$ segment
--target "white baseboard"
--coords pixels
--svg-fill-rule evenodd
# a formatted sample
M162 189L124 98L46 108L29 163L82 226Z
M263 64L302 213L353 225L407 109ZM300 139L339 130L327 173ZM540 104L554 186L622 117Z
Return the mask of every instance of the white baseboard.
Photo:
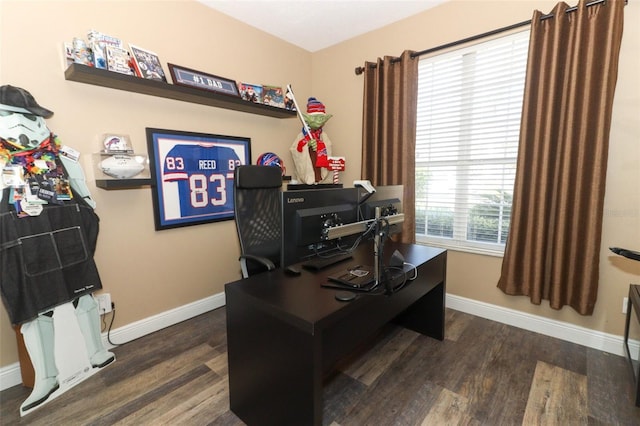
M447 293L446 304L448 308L531 331L621 356L625 356L623 345L623 337L588 329L571 324L546 318L453 295ZM201 300L161 313L127 325L111 331L110 340L117 344L127 342L136 339L225 305L224 293L220 293ZM0 391L22 383L19 362L0 369ZM629 340L629 345L632 354L638 354L640 350L640 341ZM108 342L106 333L102 333L105 347L113 348Z
M110 340L116 344L122 344L144 336L210 311L216 309L225 305L225 297L223 292L161 313L127 325L111 331L110 336ZM103 333L103 342L106 348L110 348L114 347L106 339L106 333Z
M447 308L463 312L491 320L556 338L617 355L625 356L623 336L618 336L589 329L572 324L526 313L454 295L447 294L446 299ZM637 356L640 348L640 342L629 339L629 346L632 356Z
M122 344L141 337L215 309L225 305L225 298L224 293L220 293L189 304L178 307L127 325L111 331L109 335L110 340L116 344ZM18 362L5 367L0 368L0 391L4 390L22 383L20 367ZM109 349L115 347L107 341L107 334L103 332L102 337L104 346Z

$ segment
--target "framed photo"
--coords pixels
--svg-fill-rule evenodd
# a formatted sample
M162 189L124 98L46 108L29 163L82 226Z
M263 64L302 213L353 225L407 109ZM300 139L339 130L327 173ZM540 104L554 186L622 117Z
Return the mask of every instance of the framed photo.
M150 128L146 128L147 141L150 160L155 227L158 230L233 219L234 215L233 187L235 167L251 163L250 138L199 133Z
M240 95L243 100L255 103L263 103L263 86L261 85L240 82L239 85Z
M138 76L143 78L166 82L167 80L159 58L156 53L150 51L134 45L129 44Z
M264 104L280 108L285 108L285 100L284 93L282 87L267 85L263 85L263 102Z
M237 97L240 97L235 81L183 67L168 62L169 70L174 84L184 86L196 88Z
M131 60L129 53L126 49L115 46L107 45L105 48L106 59L107 69L110 71L116 72L128 75L136 75L131 67Z

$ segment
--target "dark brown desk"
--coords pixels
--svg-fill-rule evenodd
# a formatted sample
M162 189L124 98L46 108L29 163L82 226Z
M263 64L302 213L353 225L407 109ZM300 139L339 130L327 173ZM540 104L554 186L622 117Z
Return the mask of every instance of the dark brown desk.
M388 242L385 245L385 264L395 249L399 250L407 262L417 266L419 277L391 296L374 296L362 295L350 302L340 302L335 299L336 290L321 287L331 273L350 265L373 264L373 248L367 245L359 248L352 259L317 272L303 270L301 276L288 276L281 270L264 273L225 285L227 329L230 409L248 425L321 425L323 408L322 395L323 378L335 368L336 363L385 324L393 320L408 328L440 340L444 337L447 250ZM412 267L404 266L408 276L412 276Z
M634 360L634 358L630 351L629 342L629 332L630 330L632 313L635 312L636 316L636 319L640 318L640 285L631 284L629 288L629 294L627 304L627 308L624 339L624 347L627 358L629 362L636 387L635 405L640 407L640 362Z

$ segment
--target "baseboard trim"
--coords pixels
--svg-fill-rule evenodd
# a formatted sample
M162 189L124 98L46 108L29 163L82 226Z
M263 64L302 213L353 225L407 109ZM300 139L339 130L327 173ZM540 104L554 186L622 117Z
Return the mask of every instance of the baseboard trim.
M194 317L226 305L224 293L217 294L161 313L127 325L111 331L109 340L117 345L123 344ZM106 348L110 348L115 347L107 341L106 333L103 333L103 342Z
M448 308L509 325L567 341L595 349L622 356L626 356L624 350L624 340L622 335L618 336L589 329L568 323L534 315L450 294L446 295L446 304ZM630 354L637 356L640 348L640 342L629 339Z
M571 324L542 317L454 295L446 294L446 304L448 308L498 322L535 332L617 355L625 356L623 337L588 329ZM225 305L224 293L220 293L201 300L143 319L111 331L110 340L117 344L128 342L218 308ZM21 377L19 363L15 363L0 369L0 391L21 384ZM640 341L629 340L629 344L632 355L640 353ZM114 347L107 340L107 334L103 333L103 341L106 348Z
M109 339L116 344L123 344L202 314L226 305L224 293L220 293L161 313L126 325L110 332ZM4 390L22 383L19 362L0 368L0 391ZM108 342L106 333L102 333L102 337L103 343L106 348L112 348L115 346Z

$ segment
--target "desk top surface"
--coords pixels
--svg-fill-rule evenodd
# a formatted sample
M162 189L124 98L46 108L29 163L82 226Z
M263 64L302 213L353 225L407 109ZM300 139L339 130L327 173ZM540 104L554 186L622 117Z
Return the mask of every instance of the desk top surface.
M328 276L337 271L358 265L373 265L374 259L372 244L364 244L355 251L353 259L347 260L318 271L311 271L301 268L301 275L297 276L288 275L281 269L263 273L225 285L225 293L240 292L245 298L245 303L251 303L257 308L262 309L307 331L313 333L325 323L330 322L336 317L358 308L374 297L389 297L381 295L375 296L360 292L354 301L342 302L335 299L335 295L339 290L321 287L328 281ZM398 250L404 257L405 261L418 267L446 253L445 249L412 244L403 244L387 240L383 257L385 265L394 251ZM413 267L405 266L405 271L411 271Z

